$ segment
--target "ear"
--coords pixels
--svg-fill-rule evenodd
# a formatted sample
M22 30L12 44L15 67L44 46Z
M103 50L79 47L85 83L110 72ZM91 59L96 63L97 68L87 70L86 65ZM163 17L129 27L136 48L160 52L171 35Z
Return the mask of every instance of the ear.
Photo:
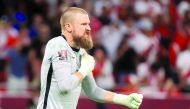
M65 28L70 34L72 31L72 25L70 23L66 23L68 24L65 24Z

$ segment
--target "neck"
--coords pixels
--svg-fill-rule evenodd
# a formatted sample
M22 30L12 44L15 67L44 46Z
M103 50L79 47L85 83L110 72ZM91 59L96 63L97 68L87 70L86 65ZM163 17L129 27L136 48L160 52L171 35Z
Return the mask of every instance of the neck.
M73 42L75 41L70 41L72 42L68 42L71 47L74 48L78 49L79 47Z
M71 47L74 48L79 48L75 43L71 34L62 33L62 35L66 40Z

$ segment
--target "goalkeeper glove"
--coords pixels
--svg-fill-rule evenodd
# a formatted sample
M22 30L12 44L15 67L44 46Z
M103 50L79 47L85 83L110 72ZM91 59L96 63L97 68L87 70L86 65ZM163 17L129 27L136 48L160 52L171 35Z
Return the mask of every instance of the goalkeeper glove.
M126 95L120 94L116 94L113 99L113 101L114 103L123 105L128 107L132 109L138 109L142 102L143 96L142 94L132 93L133 94Z
M95 65L95 61L93 57L90 55L86 53L82 55L81 60L81 66L79 70L80 74L81 72L84 78L88 73L92 72L92 70L93 70Z

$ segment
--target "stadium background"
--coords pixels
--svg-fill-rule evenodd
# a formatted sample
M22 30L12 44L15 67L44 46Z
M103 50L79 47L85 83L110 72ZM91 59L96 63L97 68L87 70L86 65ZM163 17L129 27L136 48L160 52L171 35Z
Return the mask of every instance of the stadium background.
M75 6L84 8L89 14L91 21L92 36L95 47L90 52L95 58L97 62L94 72L94 76L99 86L105 89L127 94L134 92L144 93L145 98L140 109L190 109L190 36L190 0L1 0L0 3L0 109L31 109L35 108L39 94L40 78L40 67L44 51L44 47L48 40L61 34L59 20L62 11L69 6ZM90 108L93 109L122 109L125 107L111 104L101 105L87 99L83 92L79 101L78 109Z

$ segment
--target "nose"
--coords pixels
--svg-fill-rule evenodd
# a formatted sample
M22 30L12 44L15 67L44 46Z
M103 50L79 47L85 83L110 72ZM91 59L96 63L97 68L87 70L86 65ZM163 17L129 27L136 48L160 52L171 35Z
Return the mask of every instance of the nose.
M90 25L87 25L86 29L90 31L91 29Z

